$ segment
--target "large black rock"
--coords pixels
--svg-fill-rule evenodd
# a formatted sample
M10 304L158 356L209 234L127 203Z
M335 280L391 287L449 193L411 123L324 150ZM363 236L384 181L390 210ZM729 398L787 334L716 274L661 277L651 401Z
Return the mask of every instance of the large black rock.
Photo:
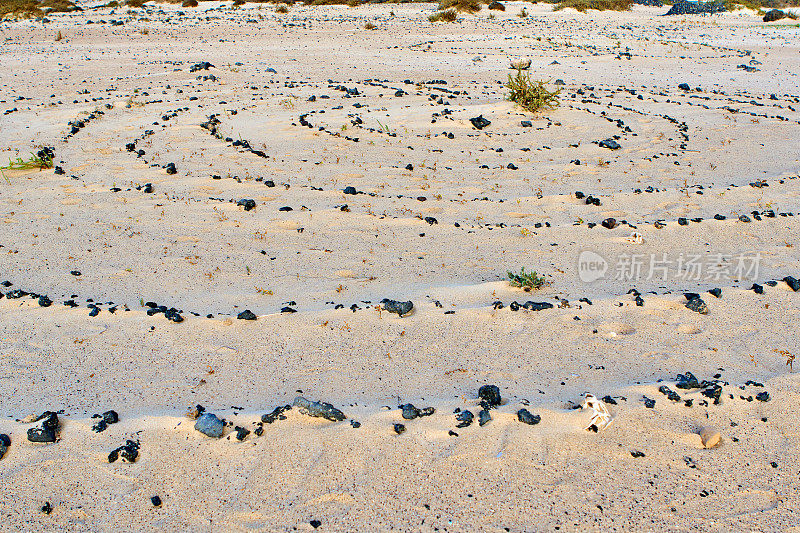
M765 14L763 18L763 22L770 22L780 20L786 17L786 13L780 10L776 9L772 9Z

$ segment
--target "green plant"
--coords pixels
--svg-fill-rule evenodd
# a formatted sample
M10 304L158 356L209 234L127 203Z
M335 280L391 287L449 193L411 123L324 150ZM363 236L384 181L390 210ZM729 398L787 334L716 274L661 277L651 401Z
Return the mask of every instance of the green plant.
M53 161L54 154L51 148L45 148L40 150L35 154L31 153L31 157L25 160L20 157L13 159L9 159L9 165L0 167L0 173L6 181L10 183L10 181L3 171L6 170L28 170L37 169L41 170L53 168Z
M482 7L480 0L441 0L437 8L441 11L452 8L458 11L474 14L480 11Z
M544 276L538 275L536 271L530 272L526 272L523 266L518 274L511 271L507 271L509 282L512 287L518 287L528 292L533 289L539 289L544 285L546 280Z
M13 160L11 158L7 166L0 167L0 170L20 170L41 169L39 170L53 168L52 155L41 150L38 154L31 153L31 157L24 161L20 156Z
M442 11L440 11L428 17L429 22L454 22L457 18L457 14L455 9L449 9Z
M40 7L47 13L58 12L64 12L83 11L76 4L68 0L40 0L39 3Z
M508 75L508 82L506 86L510 91L507 99L514 102L522 108L530 112L553 109L560 104L559 97L560 89L553 91L548 90L544 81L532 81L528 73L523 74L522 70L517 70L516 76Z
M589 9L603 11L603 10L624 11L628 11L633 3L633 0L563 0L554 7L554 11L561 10L567 8L573 8L580 12L585 12Z
M16 15L21 18L40 17L44 15L36 0L0 0L0 19L4 18L7 15Z

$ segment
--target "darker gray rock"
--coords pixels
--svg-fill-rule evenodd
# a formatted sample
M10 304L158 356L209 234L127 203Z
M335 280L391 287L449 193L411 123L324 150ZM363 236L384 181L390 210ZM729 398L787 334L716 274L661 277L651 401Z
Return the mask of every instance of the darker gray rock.
M324 418L334 422L344 420L346 417L343 412L333 406L332 404L318 401L311 401L299 395L292 404L300 409L301 413L314 417Z

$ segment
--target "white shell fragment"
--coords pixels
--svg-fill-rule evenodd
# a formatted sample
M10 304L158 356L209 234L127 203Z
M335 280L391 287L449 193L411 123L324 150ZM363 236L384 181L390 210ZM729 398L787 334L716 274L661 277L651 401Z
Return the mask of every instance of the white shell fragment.
M585 398L581 405L582 409L592 409L592 417L590 423L585 429L592 431L604 430L611 423L612 418L604 403L591 394L586 394Z
M643 244L644 242L643 236L640 233L636 232L632 232L629 237L626 238L627 242L634 244Z

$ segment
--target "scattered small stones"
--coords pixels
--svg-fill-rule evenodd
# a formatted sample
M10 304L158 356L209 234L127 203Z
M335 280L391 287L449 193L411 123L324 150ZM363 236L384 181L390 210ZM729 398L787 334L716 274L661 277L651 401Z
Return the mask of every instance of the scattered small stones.
M98 418L100 419L97 423L93 425L92 430L98 433L103 431L107 429L108 425L117 423L119 420L118 414L113 410L109 410L100 415L95 414L92 418Z
M135 463L139 455L139 450L140 446L139 442L128 439L124 445L111 451L108 456L108 462L113 463L117 461L120 457L123 463Z
M287 418L284 412L291 410L292 406L287 404L287 405L280 406L276 407L273 411L267 414L263 414L261 417L261 421L264 423L271 424L277 420L284 420Z
M236 202L238 203L235 205L243 207L245 211L250 211L256 208L256 204L255 200L251 199L240 199L240 200Z
M301 413L314 417L320 417L335 422L344 420L346 417L343 412L333 406L332 404L319 401L311 401L299 395L293 402L293 406L300 408Z
M150 498L151 503L153 507L158 508L162 506L162 501L160 497L161 496L155 495Z
M471 118L469 119L471 123L476 129L481 130L486 127L488 127L492 122L485 118L481 115L477 117Z
M637 450L633 450L629 452L633 458L640 458L645 457L645 454L642 452Z
M419 409L412 404L409 403L398 406L402 411L402 417L407 420L412 420L421 417L429 416L435 413L435 408L431 407L427 407L422 409Z
M400 423L395 423L393 426L394 432L399 435L403 433L407 430L406 429L405 425Z
M468 410L464 410L456 413L456 419L459 423L455 426L458 428L464 428L469 426L473 423L474 416L472 412Z
M479 417L478 415L479 422L479 426L483 426L492 420L492 418L490 413L487 409L483 409L479 411Z
M481 400L481 405L487 410L500 405L502 401L499 388L495 385L482 385L478 391L478 396Z
M248 320L252 321L257 320L257 316L252 312L248 309L241 312L237 314L237 319L242 320Z
M619 224L617 220L613 218L607 218L602 221L601 224L604 228L609 229L613 229L620 225Z
M27 433L27 437L30 442L47 443L55 442L57 437L56 433L59 425L59 420L56 412L46 411L34 420L34 422L42 421L41 426L28 429Z
M681 397L675 392L666 386L659 387L659 392L667 396L668 399L672 401L677 402L681 401Z
M713 405L719 405L722 391L722 387L718 384L714 384L708 388L701 391L702 395L711 399L713 399Z
M541 419L541 415L535 415L531 413L526 409L522 407L517 413L518 420L524 424L533 425L540 423Z
M600 141L598 144L600 147L605 148L612 150L617 150L621 148L620 144L616 141L613 139L607 139Z
M686 308L696 312L700 314L708 314L709 312L707 305L700 297L695 295L696 296L690 299L684 304Z
M219 438L223 436L224 422L215 415L211 413L202 413L197 420L195 424L195 429L209 437L215 438Z
M251 433L250 430L240 426L235 426L234 430L236 431L236 437L235 435L236 440L241 442L242 441Z
M401 317L411 312L414 308L414 304L410 301L405 301L405 302L393 300L386 298L380 301L384 309L385 310L390 313L394 313Z
M690 372L686 372L686 374L679 374L677 377L676 388L687 390L693 389L706 388L714 384L705 380L701 382Z

